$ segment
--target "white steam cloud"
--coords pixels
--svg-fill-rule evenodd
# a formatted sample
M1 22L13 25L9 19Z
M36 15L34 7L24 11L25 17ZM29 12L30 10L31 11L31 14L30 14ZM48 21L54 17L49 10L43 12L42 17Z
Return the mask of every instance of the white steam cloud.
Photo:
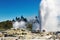
M18 21L14 22L13 23L13 28L17 29L18 28L19 28L21 29L26 28L26 22L22 21L18 22Z
M42 0L40 4L40 8L42 20L42 30L45 29L47 31L60 31L60 20L59 22L60 18L60 0Z

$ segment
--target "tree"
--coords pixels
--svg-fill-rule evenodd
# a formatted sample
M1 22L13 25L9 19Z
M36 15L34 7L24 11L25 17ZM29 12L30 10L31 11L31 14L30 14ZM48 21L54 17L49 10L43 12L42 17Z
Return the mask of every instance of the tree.
M12 21L13 22L15 22L14 18Z
M27 22L27 20L28 19L24 18L24 21Z
M7 21L0 22L0 30L1 28L4 29L9 29L13 27L12 25L12 21L7 20Z
M18 20L17 16L16 18L16 22Z
M21 15L21 19L24 19L23 15L22 17Z
M32 29L32 24L28 23L27 25L27 29L31 31Z
M18 17L16 17L16 21L20 21L20 18Z

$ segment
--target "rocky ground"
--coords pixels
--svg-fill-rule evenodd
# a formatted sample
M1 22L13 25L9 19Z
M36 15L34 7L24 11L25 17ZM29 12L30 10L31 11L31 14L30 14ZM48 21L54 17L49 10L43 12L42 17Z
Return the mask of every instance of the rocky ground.
M12 28L11 30L7 30L3 32L0 32L0 40L60 40L60 35L57 35L52 32L45 32L37 33L33 33L30 31L23 29L25 30L19 29L16 30L16 29L13 30Z

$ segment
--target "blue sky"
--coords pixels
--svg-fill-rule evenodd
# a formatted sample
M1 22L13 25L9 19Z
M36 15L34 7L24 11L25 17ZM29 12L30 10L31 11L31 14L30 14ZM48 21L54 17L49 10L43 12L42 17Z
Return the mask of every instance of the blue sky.
M40 0L0 0L0 21L7 20L9 20L15 18L16 16L19 17L22 15L25 17L29 17L33 16L38 15L39 6Z

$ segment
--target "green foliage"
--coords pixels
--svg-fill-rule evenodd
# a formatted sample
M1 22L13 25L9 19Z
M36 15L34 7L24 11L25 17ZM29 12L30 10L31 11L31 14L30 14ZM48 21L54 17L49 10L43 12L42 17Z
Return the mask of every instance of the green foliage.
M0 30L5 29L9 29L13 27L12 25L12 21L7 20L7 21L0 22Z
M31 31L32 29L32 24L28 23L27 25L27 29Z

